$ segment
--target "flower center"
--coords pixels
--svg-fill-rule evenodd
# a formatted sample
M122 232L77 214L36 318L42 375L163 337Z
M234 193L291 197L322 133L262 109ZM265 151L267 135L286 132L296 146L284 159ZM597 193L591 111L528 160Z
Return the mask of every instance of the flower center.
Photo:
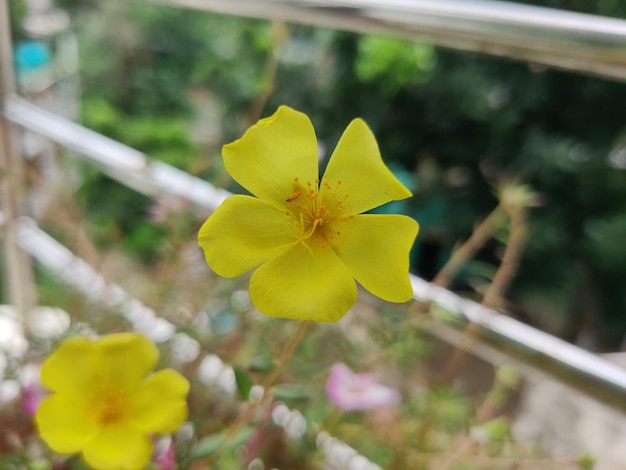
M354 216L343 216L343 202L350 196L346 193L340 193L341 181L337 181L334 188L328 183L320 184L319 180L303 183L296 177L293 181L293 192L290 197L286 199L286 209L285 214L291 219L295 238L306 246L306 241L310 239L317 243L321 248L325 247L327 241L336 236L340 236L341 232L337 230L336 224Z
M121 422L127 417L128 404L128 400L126 395L120 392L112 391L108 391L95 397L93 411L96 422L102 426Z

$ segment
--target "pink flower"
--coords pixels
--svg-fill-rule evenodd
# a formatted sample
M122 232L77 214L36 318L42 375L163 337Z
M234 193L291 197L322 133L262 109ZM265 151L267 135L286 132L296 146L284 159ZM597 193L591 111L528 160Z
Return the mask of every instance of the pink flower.
M25 386L22 390L21 399L21 403L23 411L29 416L34 416L37 409L41 401L46 395L45 391L40 384L33 384Z
M155 456L153 457L153 461L157 469L162 470L176 470L176 449L174 443L168 438L164 439L157 443L155 452Z
M326 384L326 392L332 402L340 409L344 411L367 411L392 406L398 403L400 397L398 392L394 389L385 386L376 382L376 378L372 374L360 373L355 373L342 363L336 363L331 368L329 377Z

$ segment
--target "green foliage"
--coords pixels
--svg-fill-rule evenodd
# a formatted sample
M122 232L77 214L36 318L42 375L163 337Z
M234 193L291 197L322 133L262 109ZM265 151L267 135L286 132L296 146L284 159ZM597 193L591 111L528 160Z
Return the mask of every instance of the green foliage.
M27 11L27 6L25 0L13 0L8 3L10 19L11 34L14 42L24 36L24 33L22 25Z
M167 234L165 230L159 226L146 221L141 220L133 227L128 231L128 236L123 243L126 249L130 252L136 255L140 259L149 262L154 260L158 256L160 248L167 238Z
M626 13L623 2L619 0L599 0L594 2L590 2L583 0L517 0L517 3L522 3L574 11L584 13L588 13L613 17L622 18L626 18Z
M578 460L578 464L581 470L593 470L595 467L596 461L593 457L588 454L584 454L580 456Z
M486 438L491 441L502 441L508 439L510 439L511 435L510 424L509 420L503 417L499 417L482 424L476 428L483 432Z
M253 383L250 377L245 369L241 367L233 367L234 371L237 388L243 400L248 399L250 395L250 391L253 385Z
M309 397L304 387L298 384L282 384L272 387L271 391L275 398L279 400L292 401L300 401L307 400Z
M377 80L382 82L383 89L387 94L392 95L402 87L409 85L422 83L428 80L435 65L435 52L433 46L422 44L416 44L402 40L386 37L366 35L360 38L358 49L358 58L356 64L356 74L359 79L365 81Z
M415 396L411 405L422 419L424 423L433 425L437 428L451 433L458 432L465 427L472 410L470 402L451 389L443 387L432 387L419 396Z
M149 198L141 195L96 171L85 171L83 183L76 193L76 198L79 205L83 209L89 223L88 228L95 242L102 246L121 241L126 248L143 260L150 261L157 255L160 245L165 239L163 230L154 224L147 220L148 209L152 203Z
M257 355L251 359L249 367L251 371L260 372L267 372L273 369L277 365L277 361L272 357L268 355L262 354L264 355Z
M134 116L126 114L103 99L86 97L83 101L83 116L84 122L87 127L141 151L156 159L184 169L193 158L195 150L188 136L188 121L177 117L171 118L149 115Z
M254 433L254 428L247 426L238 429L232 436L225 432L208 436L207 436L200 440L193 450L193 459L203 459L211 456L217 452L221 452L227 454L232 452L247 442L251 438Z

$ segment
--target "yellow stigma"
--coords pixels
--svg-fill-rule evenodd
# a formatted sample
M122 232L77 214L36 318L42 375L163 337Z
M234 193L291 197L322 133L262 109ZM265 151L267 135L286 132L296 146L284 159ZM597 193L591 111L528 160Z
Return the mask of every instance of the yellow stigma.
M339 189L342 181L337 181L334 187L325 181L320 187L320 182L317 178L313 183L309 181L304 184L296 177L293 181L293 192L286 200L286 207L285 214L292 220L293 232L297 240L306 245L306 241L311 239L321 247L325 247L327 241L341 234L336 228L335 224L343 221L354 216L344 217L343 212L343 203L349 194L339 194Z

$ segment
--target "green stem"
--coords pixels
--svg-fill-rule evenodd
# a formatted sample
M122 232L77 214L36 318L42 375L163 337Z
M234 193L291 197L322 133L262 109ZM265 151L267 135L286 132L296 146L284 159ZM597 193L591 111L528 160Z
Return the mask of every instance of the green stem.
M246 408L227 429L224 434L226 440L234 435L236 431L240 429L242 425L251 418L258 406L265 401L269 394L270 389L274 384L280 373L302 339L311 321L305 321L300 323L296 332L292 338L279 355L277 364L262 384L263 390L263 396L258 400L254 402L250 402Z

